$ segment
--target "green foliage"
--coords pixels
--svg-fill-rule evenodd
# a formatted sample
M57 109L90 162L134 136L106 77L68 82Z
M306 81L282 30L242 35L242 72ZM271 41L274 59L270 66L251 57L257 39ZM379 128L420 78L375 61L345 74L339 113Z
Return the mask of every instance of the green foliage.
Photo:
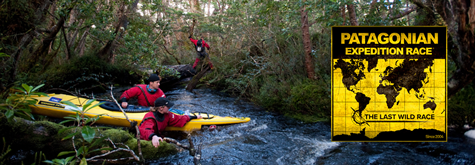
M259 91L260 92L255 95L253 100L255 100L258 104L263 106L264 107L269 110L281 112L284 112L289 110L287 106L286 99L289 96L290 86L283 83L284 82L279 82L278 78L276 77L269 77L269 78L265 80L260 80L266 82L260 87Z
M329 84L323 81L315 81L305 80L302 84L298 84L293 86L290 92L290 97L288 98L288 102L287 106L289 107L290 111L286 111L285 114L290 115L294 113L304 116L312 116L314 120L318 121L321 120L328 120L331 113L331 109L330 104L331 106L330 97L331 93ZM308 121L309 119L303 120Z
M10 43L17 38L17 34L25 33L33 29L35 25L39 23L35 18L34 10L31 9L35 4L28 0L4 0L0 2L0 19L0 24L3 26L0 26L0 47L8 54L12 53L16 49L17 45Z
M73 158L74 157L70 157L63 159L58 159L48 160L42 161L45 163L56 165L67 165L71 163Z
M72 90L76 89L83 90L94 88L104 91L112 84L130 85L138 82L140 78L138 74L129 74L130 72L135 73L140 71L131 67L118 64L109 64L92 55L88 55L73 59L70 63L56 66L50 68L43 74L31 79L37 81L44 81L47 87L52 88L62 88L68 90Z
M8 159L6 158L7 154L11 151L10 145L7 146L5 139L5 137L3 137L3 146L2 151L0 155L0 164L2 164L2 165L6 163L4 162ZM6 147L8 148L5 148Z
M304 63L301 36L292 32L286 31L275 36L275 38L265 42L268 51L261 56L250 55L250 52L238 52L233 55L225 56L221 58L212 58L213 62L219 69L206 76L204 80L215 86L225 86L224 91L230 92L238 95L242 97L247 97L268 110L275 111L300 120L307 122L328 121L331 108L327 105L330 105L330 62L330 34L324 33L316 33L312 37L312 45L314 45L312 53L315 60L315 71L320 80L308 80L307 73L303 67Z
M96 131L90 126L98 120L102 118L102 114L92 117L87 116L86 112L104 103L99 103L91 105L97 100L93 99L87 101L81 108L69 101L60 101L64 104L71 107L77 114L65 117L65 120L60 123L61 124L73 121L73 122L77 123L77 127L67 127L62 129L57 133L60 133L71 130L73 132L65 136L62 140L67 140L72 138L80 142L81 146L77 150L73 151L64 151L59 153L57 157L60 157L66 155L75 154L63 159L56 159L44 161L47 163L54 164L60 164L73 162L80 159L81 164L86 163L85 157L88 155L98 151L102 151L113 150L110 148L100 148L94 149L99 143L103 141L106 137L96 138ZM79 139L74 138L79 135L81 135Z
M5 53L1 52L0 53L0 58L7 57L11 57ZM0 48L1 51L3 49L1 48Z
M27 119L34 120L34 118L31 112L30 106L36 104L37 100L33 96L37 95L38 96L49 96L45 93L36 91L40 88L44 86L44 84L35 87L27 85L28 84L22 84L21 87L14 87L14 89L18 91L9 95L9 97L5 100L5 104L1 105L0 104L0 109L5 115L10 122L14 116L18 116Z
M180 76L180 73L176 70L169 68L166 66L161 65L159 66L158 67L157 71L161 77L171 77L178 78L179 80Z
M307 122L327 121L329 118L331 113L330 100L330 87L323 81L319 80L315 81L305 80L302 82L286 82L288 83L280 82L277 78L274 77L266 80L260 88L260 92L253 97L253 100L262 106L269 110L276 111L291 117Z
M41 164L42 160L46 160L46 155L41 151L38 153L35 152L34 164L33 162L32 165Z
M466 124L469 124L474 125L475 119L475 102L472 100L475 100L475 87L474 83L470 83L470 84L463 88L448 100L448 106L449 110L444 112L448 115L448 122L450 125L454 125L460 127L461 127ZM444 105L439 105L442 106Z
M65 104L73 108L72 111L76 112L76 114L65 117L66 120L62 121L60 124L71 122L77 123L78 126L86 126L84 125L89 124L91 125L101 118L102 118L102 114L92 117L87 116L86 113L88 111L102 104L103 104L103 102L93 105L91 104L97 100L94 99L90 99L92 100L88 100L81 108L78 107L73 103L69 101L61 101L61 103Z
M185 1L180 7L168 4L161 0L140 1L142 13L127 11L135 1L78 1L66 0L54 1L56 8L53 13L43 12L42 19L35 19L35 13L39 6L44 5L45 1L10 0L0 2L0 21L4 26L0 29L1 43L0 48L6 52L0 56L6 69L0 75L5 78L0 81L0 87L4 90L13 82L23 82L34 85L43 84L49 88L55 88L102 91L112 84L129 85L138 83L143 75L136 68L160 68L162 75L177 75L170 70L163 70L162 66L180 63L193 63L195 53L187 38L193 18L198 21L194 28L194 36L203 35L212 48L209 52L210 57L217 69L203 79L208 84L243 97L248 97L272 109L284 105L296 103L296 111L317 114L306 109L315 105L305 105L297 104L298 100L308 100L307 96L293 96L292 92L299 92L295 87L305 88L321 81L327 82L330 76L330 26L350 25L350 20L345 5L354 3L357 11L356 15L359 25L388 25L403 26L416 19L420 19L414 11L410 16L411 20L406 17L397 19L393 18L406 10L407 1L396 0L392 1L378 1L372 6L371 0L355 1L337 0L278 1L250 0L224 1L220 2L205 0L194 6ZM65 9L74 6L74 16L66 20L66 31L72 53L71 59L66 56L66 45L62 35L57 35L51 46L53 51L45 57L39 57L38 66L19 71L15 78L8 69L13 68L14 64L7 56L17 50L21 37L34 29L51 29L50 21L56 22L51 16L58 17L66 15ZM305 82L306 78L305 61L301 33L301 8L306 11L312 37L312 54L315 64L314 68L319 81ZM100 61L96 54L109 42L114 42L113 56L115 65ZM23 61L28 61L28 55L45 39L46 33L36 37L30 44L25 46L19 60L21 69ZM122 13L126 13L128 23L119 30L116 27L121 19ZM52 63L44 73L35 73L43 68L41 63L51 59ZM81 39L85 43L86 55L78 58ZM261 53L257 57L249 51L251 47L258 47ZM205 11L208 5L214 7L215 11ZM277 95L265 99L264 95L275 93ZM342 10L346 12L346 18L342 18ZM122 11L123 4L127 10Z

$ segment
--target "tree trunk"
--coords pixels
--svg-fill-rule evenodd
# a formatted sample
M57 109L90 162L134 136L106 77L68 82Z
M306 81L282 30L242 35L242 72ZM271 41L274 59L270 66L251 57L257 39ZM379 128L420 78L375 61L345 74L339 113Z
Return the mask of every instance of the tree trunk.
M23 36L16 51L11 55L12 63L13 66L12 67L10 74L11 78L9 80L9 84L10 84L16 79L18 67L18 62L22 53L23 49L30 44L34 37L33 36L34 32L32 31Z
M410 26L410 16L411 15L407 14L407 26ZM409 6L409 3L410 2L406 1L406 10Z
M345 6L344 4L341 8L341 17L343 18L343 22L342 25L345 26L346 22L346 11Z
M28 70L33 68L35 64L41 60L43 61L45 57L48 53L49 47L52 42L52 41L56 39L56 36L62 28L66 18L64 16L60 18L50 34L45 38L43 40L40 44L38 48L33 52L31 57L27 60L27 67L24 69L28 69ZM70 10L71 9L67 9L68 13Z
M311 53L311 48L312 50L311 44L309 30L308 17L306 9L306 5L303 5L300 10L302 27L303 42L305 53L305 64L308 78L313 80L317 77L315 75L314 68L313 59Z
M48 28L51 29L55 26L56 22L57 21L55 16L50 14L49 13L48 21L49 19ZM55 13L55 12L57 9L56 5L58 4L54 3L53 3L50 8L49 11L51 13ZM52 50L52 45L50 44L48 52L49 54Z
M349 14L350 22L351 25L354 26L358 26L358 24L356 15L355 8L354 4L351 1L350 4L347 5L347 9Z
M76 8L72 9L72 10L69 15L69 19L67 23L67 27L69 28L70 27L77 21L77 17L79 16L79 13L77 8ZM67 38L71 39L72 37L73 39L73 32L75 31L71 30L68 30ZM81 25L78 25L78 29L80 26Z
M192 26L190 28L190 32L189 36L193 37L194 29L194 25L195 27L196 21L194 17L192 20Z
M84 32L75 49L75 51L79 57L83 56L85 48L85 41L91 27L88 27Z
M68 45L69 45L66 32L65 31L63 26L62 31L65 42L66 48L66 60L70 60L68 59L72 58L70 48Z
M20 56L25 48L30 44L34 37L35 32L34 31L30 31L23 36L18 45L18 47L16 51L10 56L12 63L12 68L10 71L10 77L8 80L8 84L12 84L14 83L12 82L16 80L17 72L18 68L19 70L18 64L19 66L18 61L19 61L21 57ZM37 18L38 22L42 22L39 20L43 20L44 15L44 11L49 9L52 3L49 1L44 2L41 6L37 8L35 13Z
M114 43L120 38L127 28L128 20L127 16L128 14L132 14L136 12L136 8L139 1L140 0L135 0L135 1L132 5L128 7L127 12L124 12L125 8L125 0L121 7L119 11L120 15L121 15L117 24L115 28L115 30L114 34L116 35L115 38L107 42L107 43L98 53L99 58L103 59L106 61L111 62L114 60L113 57L113 52L115 48L115 44ZM120 29L123 28L122 30Z
M85 21L85 19L81 19L81 20L77 26L77 27L74 31L74 33L70 32L73 34L69 35L69 39L70 38L68 42L69 42L68 48L69 46L69 48L73 47L74 43L75 43L76 37L77 37L80 30L80 28Z
M369 14L376 14L374 12L376 8L376 6L377 0L372 0L372 1L370 5Z
M84 55L85 46L85 42L91 28L91 26L88 26L84 31L75 48L74 52L80 57ZM104 5L99 4L97 7L96 12L97 13L100 11L103 6ZM85 20L84 18L80 24L82 25ZM94 19L96 15L96 14L93 14L92 17ZM79 30L75 31L78 32L79 32Z
M186 90L192 92L192 91L196 86L199 82L200 79L205 75L207 74L210 69L208 65L206 65L201 71L194 76L193 77L192 79L188 84L186 88ZM205 61L207 60L203 60L201 61Z
M449 50L454 51L451 56L453 60L457 65L457 69L449 79L448 82L448 96L449 98L453 96L464 87L473 81L475 74L475 36L473 30L475 27L475 0L459 1L442 0L430 5L435 7L436 11L443 19L448 28L449 40L449 44L448 46ZM426 7L416 3L420 7Z
M418 17L416 17L415 21L415 25L417 26L434 25L437 23L435 14L430 6L431 6L431 2L430 1L424 2L427 4L425 4L422 2L414 0L413 2L418 6L417 13Z

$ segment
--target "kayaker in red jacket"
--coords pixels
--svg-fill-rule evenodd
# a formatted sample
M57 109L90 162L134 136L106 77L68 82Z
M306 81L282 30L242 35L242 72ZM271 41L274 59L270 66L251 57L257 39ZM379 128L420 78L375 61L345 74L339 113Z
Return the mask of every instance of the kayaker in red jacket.
M209 58L208 52L207 54L205 48L206 47L209 51L210 47L204 40L202 36L199 40L197 40L193 39L190 34L189 38L191 42L195 45L195 49L197 52L197 56L193 65L193 69L195 69L199 61L204 59L205 57L208 59L208 63L210 67L210 69L213 69L213 66Z
M159 88L160 82L160 76L159 78L157 74L153 74L148 78L149 83L148 85L142 84L137 85L125 91L120 97L122 108L127 108L128 104L129 103L127 101L131 98L137 97L138 103L141 106L146 106L151 107L153 106L153 102L158 98L162 97L166 97L163 91Z
M201 119L203 116L177 115L169 112L169 108L175 105L166 98L162 97L157 99L154 103L154 107L151 107L149 113L145 114L143 119L139 126L140 136L141 140L151 140L153 145L157 148L160 144L160 141L163 141L163 137L160 132L164 131L167 126L182 127L189 121L192 119Z

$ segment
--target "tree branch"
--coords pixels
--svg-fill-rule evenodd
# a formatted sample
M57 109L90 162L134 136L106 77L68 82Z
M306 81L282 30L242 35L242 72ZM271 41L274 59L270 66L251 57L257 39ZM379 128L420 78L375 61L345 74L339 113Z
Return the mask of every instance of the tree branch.
M167 47L163 44L162 46L164 47L165 51L175 59L180 66L181 64L181 63L179 59L174 55L168 51ZM165 41L164 41L165 43L167 42Z
M401 13L389 19L392 20L398 19L407 15L411 13L416 10L416 7L413 7L407 10L403 13Z
M122 151L126 151L130 153L132 153L130 154L134 156L132 157L127 158L111 159L104 159L108 161L120 160L118 159L124 160L128 160L133 159L137 161L141 161L140 160L135 154L133 150L129 149L122 148L118 148L118 149L113 150L109 152L105 153L101 155L97 155L90 158L86 159L86 161L90 162L105 161L103 160L96 160L96 158L104 157L108 155L112 154L116 152Z
M182 148L189 150L191 148L188 146L184 145L180 143L174 139L165 137L165 138L162 139L169 143L172 143Z
M377 1L378 0L372 0L371 4L370 5L369 14L373 14L373 12L374 12Z
M111 90L111 96L114 101L119 108L123 113L126 118L126 120L130 122L131 127L134 127L135 124L135 127L137 135L137 142L139 154L143 162L145 162L145 160L142 153L141 149L140 138L140 132L136 122L135 121L133 122L130 120L129 119L126 113L125 112L114 97L113 93L112 92L113 87L112 84L110 88ZM137 161L140 161L138 158ZM135 155L134 153L133 155Z
M66 54L67 54L66 58L68 61L71 57L72 59L71 52L69 46L68 40L64 29L64 25L61 29L62 31L66 46L66 52L67 50Z

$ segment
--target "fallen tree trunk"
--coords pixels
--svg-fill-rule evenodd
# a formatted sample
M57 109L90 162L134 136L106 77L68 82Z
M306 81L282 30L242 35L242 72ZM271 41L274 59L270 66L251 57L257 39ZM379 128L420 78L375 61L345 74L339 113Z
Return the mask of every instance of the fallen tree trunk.
M186 90L192 92L192 91L196 86L199 82L199 81L203 76L207 74L210 69L210 68L207 64L200 72L196 74L188 84L186 88Z
M191 77L193 77L196 73L195 69L193 69L191 65L187 64L185 65L173 65L165 66L169 69L179 72L178 76L172 75L167 74L159 69L142 69L143 71L148 73L149 74L155 73L156 74L160 75L161 79L160 84L160 88L165 88L173 86L180 82L182 80Z

